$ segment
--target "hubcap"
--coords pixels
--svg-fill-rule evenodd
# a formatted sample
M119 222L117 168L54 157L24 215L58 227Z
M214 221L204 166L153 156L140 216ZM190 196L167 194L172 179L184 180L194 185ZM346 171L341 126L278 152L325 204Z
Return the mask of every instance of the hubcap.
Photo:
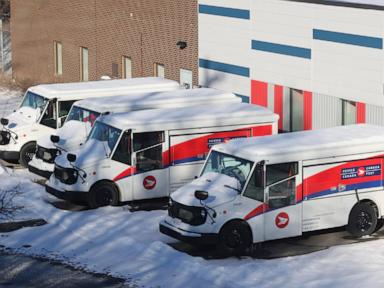
M358 214L357 219L357 227L360 231L364 232L371 228L373 223L373 222L372 218L370 214L364 211L362 211Z

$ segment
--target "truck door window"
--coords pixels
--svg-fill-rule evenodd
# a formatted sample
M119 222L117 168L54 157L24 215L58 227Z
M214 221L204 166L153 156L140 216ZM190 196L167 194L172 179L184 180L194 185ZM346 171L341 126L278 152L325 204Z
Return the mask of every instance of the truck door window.
M256 166L251 178L246 189L244 193L244 196L261 202L264 202L264 188L265 190L264 183L264 166L262 163L258 163Z
M112 160L113 160L129 165L131 165L131 156L130 137L130 133L126 132L125 131L118 145L112 158Z
M164 141L164 132L146 132L142 133L138 133L134 134L133 141L133 148L136 153L136 172L144 172L163 168L162 159L162 144Z
M57 127L56 121L57 115L56 108L56 104L54 101L50 101L44 112L40 123L51 128L56 129Z
M72 106L75 101L62 101L58 103L58 107L59 113L58 111L59 119L58 123L59 121L60 128L64 123L66 118Z
M270 208L274 209L292 205L296 203L296 189L295 176L298 172L298 162L293 162L291 163L287 163L268 165L266 168L266 174L268 190L268 204Z

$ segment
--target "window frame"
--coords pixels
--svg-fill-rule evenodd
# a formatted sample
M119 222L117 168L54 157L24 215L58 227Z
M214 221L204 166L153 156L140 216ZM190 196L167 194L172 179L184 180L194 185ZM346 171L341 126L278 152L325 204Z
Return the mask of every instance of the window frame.
M122 64L121 71L121 75L123 79L127 79L132 78L132 58L128 56L123 55L122 58ZM130 62L130 69L129 73L127 73L127 64L126 66L127 60ZM127 76L128 75L128 78Z
M62 76L63 74L63 44L59 41L54 41L54 57L55 75L58 76Z
M111 160L121 163L125 165L132 166L132 156L133 152L132 141L132 135L131 130L128 130L123 132L117 142L117 145L115 145L115 148L112 153ZM116 154L117 151L121 142L125 136L126 134L127 136L128 141L129 157L129 163L124 162L119 160L115 158Z
M81 82L85 82L89 81L89 49L86 47L81 46L80 49L80 80ZM85 77L84 70L85 65L84 60L84 51L87 51L87 73L85 78L84 75Z
M165 65L161 63L157 62L155 62L154 65L154 76L156 77L165 78ZM160 77L158 68L161 67L163 68L163 75L161 76Z

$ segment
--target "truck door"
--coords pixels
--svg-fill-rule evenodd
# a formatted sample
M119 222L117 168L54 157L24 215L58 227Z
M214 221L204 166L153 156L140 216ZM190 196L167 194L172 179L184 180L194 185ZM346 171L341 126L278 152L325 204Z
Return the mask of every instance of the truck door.
M264 215L264 222L265 240L269 240L289 237L301 235L302 203L301 205L302 193L302 189L297 189L299 183L300 183L298 162L291 162L285 163L266 165L266 196L265 200L268 208L266 213Z
M135 166L135 174L133 178L133 200L155 198L168 196L169 176L168 170L165 166L164 168L163 153L166 150L165 136L163 131L159 131L155 132L151 132L137 133L133 134L133 162Z

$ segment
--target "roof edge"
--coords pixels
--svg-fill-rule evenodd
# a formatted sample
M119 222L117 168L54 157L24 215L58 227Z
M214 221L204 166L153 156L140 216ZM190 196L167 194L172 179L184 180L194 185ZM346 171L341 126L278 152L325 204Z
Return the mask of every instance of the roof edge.
M346 7L364 9L375 10L379 10L384 11L384 6L377 5L373 4L353 3L349 2L341 2L329 0L286 0L284 1L295 2L300 2L314 4L324 5L331 6Z

